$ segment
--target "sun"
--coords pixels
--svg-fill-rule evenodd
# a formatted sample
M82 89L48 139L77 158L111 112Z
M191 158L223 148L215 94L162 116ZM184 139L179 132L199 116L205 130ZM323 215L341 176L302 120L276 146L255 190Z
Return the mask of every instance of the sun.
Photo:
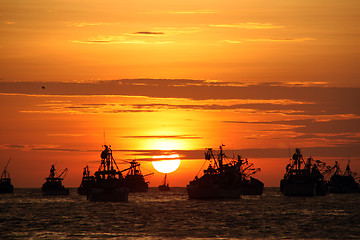
M164 173L169 173L173 172L178 169L179 166L181 161L180 162L179 155L177 154L172 154L170 155L157 155L152 157L152 159L154 159L152 162L153 167L159 172ZM160 160L161 159L167 159L165 160ZM160 159L159 160L155 160L156 159Z

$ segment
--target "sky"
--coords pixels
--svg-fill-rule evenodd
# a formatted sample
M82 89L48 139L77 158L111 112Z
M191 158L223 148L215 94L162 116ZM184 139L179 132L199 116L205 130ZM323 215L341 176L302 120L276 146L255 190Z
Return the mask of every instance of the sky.
M135 159L141 162L144 174L155 172L148 179L153 187L162 183L164 176L152 167L151 157L165 153L179 154L181 161L180 168L167 176L171 186L184 186L196 176L204 162L204 149L210 147L216 150L222 143L229 156L240 154L262 170L254 176L265 182L265 186L278 186L288 162L289 154L297 147L302 149L304 156L310 156L333 165L336 160L344 167L349 159L354 171L360 172L360 71L357 64L360 59L360 3L356 1L244 1L240 0L214 1L49 1L3 1L0 7L0 109L3 114L0 120L0 169L12 158L9 170L15 187L40 187L48 175L51 164L56 164L59 171L70 168L63 184L73 187L80 185L83 166L88 165L92 173L97 170L103 143L111 145L121 169L128 167L126 162Z

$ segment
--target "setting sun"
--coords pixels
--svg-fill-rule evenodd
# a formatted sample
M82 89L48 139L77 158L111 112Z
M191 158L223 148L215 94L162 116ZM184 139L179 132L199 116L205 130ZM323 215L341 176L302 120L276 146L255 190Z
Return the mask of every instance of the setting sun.
M181 161L180 162L179 155L177 154L172 154L170 155L163 155L153 156L154 161L152 161L152 164L155 169L159 172L164 173L169 173L173 172L178 169L179 166ZM175 159L173 160L155 160L157 159Z

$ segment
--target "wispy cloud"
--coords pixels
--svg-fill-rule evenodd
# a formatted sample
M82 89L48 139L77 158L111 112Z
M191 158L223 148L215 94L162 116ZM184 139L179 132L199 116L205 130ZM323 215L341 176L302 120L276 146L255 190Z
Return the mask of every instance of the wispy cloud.
M165 33L157 32L152 32L148 31L150 32L140 32L130 33L132 34L126 33L121 35L117 35L101 36L92 37L86 40L76 40L70 41L74 43L96 44L168 44L175 43L172 41L166 41L154 40L146 38L146 40L144 37L140 38L142 36L160 36L164 34Z
M70 148L62 147L59 145L50 145L52 144L44 145L19 145L7 144L3 144L5 145L0 145L0 149L16 149L20 151L47 151L66 152L74 152L81 151L78 149L74 149Z
M153 30L159 32L165 32L163 33L167 35L165 36L172 36L186 34L191 34L196 33L202 31L202 28L200 27L154 27Z
M11 144L5 144L4 146L5 148L14 149L24 149L25 147L25 145Z
M285 28L285 26L277 25L273 25L272 23L268 23L250 22L246 22L244 23L226 24L211 24L208 26L213 27L228 28L232 28L251 29L272 29L281 28Z
M145 31L142 31L133 33L135 35L162 35L165 33L163 32L157 32Z
M140 13L147 14L168 14L181 15L185 15L202 14L215 14L218 12L214 10L208 10L204 9L206 10L191 10L185 11L187 10L181 11L156 11L142 12Z
M254 39L243 39L243 41L254 42L290 42L299 42L308 41L317 40L314 38L262 38L256 39L256 38Z
M137 138L154 139L200 139L203 137L188 135L143 135L139 135L137 136L123 136L120 138Z
M73 23L69 23L65 26L70 27L77 27L82 28L80 27L94 26L98 26L113 25L117 25L121 23L115 22L75 22Z
M48 134L48 136L57 137L80 137L85 135L83 134L67 133L54 133L52 134Z
M216 110L255 110L269 112L274 111L294 115L302 114L311 116L342 115L351 114L360 115L360 101L359 88L353 87L331 87L324 84L313 84L309 82L304 85L297 85L291 82L287 83L243 84L237 84L229 82L182 79L126 79L120 80L76 83L54 82L48 82L45 91L41 87L43 83L31 82L0 82L0 88L3 94L30 94L42 96L47 95L67 95L74 96L78 95L91 96L97 95L130 96L139 96L151 98L176 99L183 99L195 101L216 100L215 104L204 102L179 102L162 104L158 102L149 102L145 104L113 105L106 108L105 106L59 103L59 109L55 103L49 103L48 109L24 109L23 112L32 111L56 110L71 111L81 113L90 112L88 113L105 112L111 113L122 112L155 111L162 109L183 109ZM228 103L219 102L219 100L234 100Z
M248 39L232 40L223 40L219 43L239 44L241 44L245 42L299 42L310 41L317 40L314 38L256 38L250 39L252 38L246 38Z

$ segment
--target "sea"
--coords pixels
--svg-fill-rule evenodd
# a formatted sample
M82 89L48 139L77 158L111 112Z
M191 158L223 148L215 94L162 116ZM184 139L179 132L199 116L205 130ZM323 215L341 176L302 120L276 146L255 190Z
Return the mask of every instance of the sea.
M77 188L70 189L70 195L61 197L43 197L39 189L15 189L13 194L0 194L0 239L150 239L298 239L360 239L360 194L331 194L319 197L289 197L281 195L279 188L265 188L263 196L243 196L239 199L231 200L189 200L185 188L172 188L170 192L161 192L156 188L149 188L148 193L130 193L128 202L109 203L105 202L89 202L85 196L77 195Z

